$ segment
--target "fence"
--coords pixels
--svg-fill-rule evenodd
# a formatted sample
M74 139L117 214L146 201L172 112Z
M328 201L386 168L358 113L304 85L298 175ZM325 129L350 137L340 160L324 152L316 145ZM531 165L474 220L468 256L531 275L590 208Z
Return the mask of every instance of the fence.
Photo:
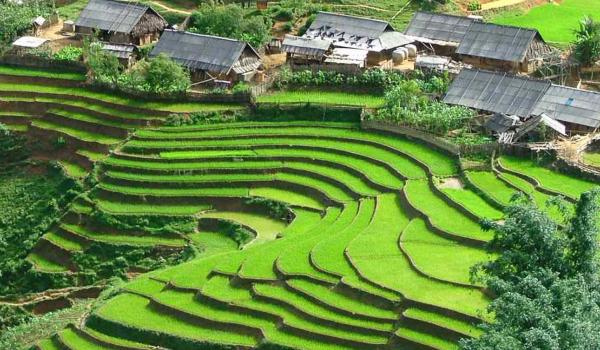
M491 154L500 148L499 144L495 142L478 145L457 145L427 132L404 126L384 122L368 120L362 120L361 125L362 129L383 131L418 139L424 142L432 145L449 153L454 155L479 154Z

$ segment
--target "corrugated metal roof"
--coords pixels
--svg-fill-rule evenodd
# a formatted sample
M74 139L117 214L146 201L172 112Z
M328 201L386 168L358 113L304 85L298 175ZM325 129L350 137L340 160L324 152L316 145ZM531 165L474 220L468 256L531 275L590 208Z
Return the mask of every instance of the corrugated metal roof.
M111 53L116 56L120 58L127 58L133 55L134 52L136 48L136 45L124 44L102 43L102 49Z
M337 47L367 50L375 52L391 49L408 44L415 41L414 38L409 37L401 33L395 32L393 28L388 22L377 20L332 13L324 12L319 12L316 18L304 35L305 38L322 39L327 40Z
M600 127L600 93L583 90L557 85L552 85L548 90L534 110L533 114L540 114L544 113L550 117L560 121L582 125L594 128Z
M508 131L520 122L519 117L506 115L501 113L496 113L485 123L484 127L489 130L490 130L499 134L504 133Z
M152 56L156 56L163 52L180 64L191 69L208 71L222 73L228 73L239 60L244 50L249 46L256 56L256 60L260 66L260 57L252 47L247 43L232 39L172 30L166 30L150 54Z
M76 26L93 28L107 31L125 33L130 33L150 7L141 4L107 0L90 0L75 23Z
M314 39L308 38L289 35L286 35L283 41L281 48L282 51L287 53L307 55L312 56L321 57L328 51L332 44L331 42L326 40L320 39Z
M508 26L477 22L473 22L460 43L457 49L458 54L494 59L513 62L520 62L524 60L526 56L528 48L536 37L542 38L537 30Z
M319 12L308 30L317 30L321 31L329 29L333 31L346 33L347 35L363 37L373 39L377 38L387 30L394 30L389 23L384 21L358 17L326 12Z
M444 99L446 103L465 106L486 111L520 116L525 118L531 115L533 110L551 85L548 81L532 79L503 73L469 69L463 69L452 83Z
M48 39L37 37L28 36L24 36L19 38L12 43L12 46L16 47L31 48L37 48L44 44L44 43L48 42Z
M404 33L416 37L424 38L441 42L460 43L470 25L476 20L468 17L426 12L416 12Z

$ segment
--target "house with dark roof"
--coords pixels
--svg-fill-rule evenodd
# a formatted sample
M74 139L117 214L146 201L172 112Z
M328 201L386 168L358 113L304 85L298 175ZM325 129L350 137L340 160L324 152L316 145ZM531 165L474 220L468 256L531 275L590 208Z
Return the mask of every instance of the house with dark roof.
M422 48L427 49L437 55L449 56L453 55L471 25L476 19L471 17L459 16L437 13L419 11L414 14L404 34L413 38L419 43Z
M303 37L310 39L320 39L330 41L335 48L353 49L366 51L367 57L367 64L370 66L393 66L392 54L395 49L414 42L414 40L401 33L397 32L389 23L384 21L326 12L319 12L313 22L307 30Z
M549 81L514 75L509 73L488 71L473 69L463 69L451 84L444 98L444 103L463 106L483 111L511 116L516 116L526 121L533 117L545 116L559 122L571 133L584 133L594 131L600 128L600 93L553 84ZM546 123L564 135L564 132L550 123ZM545 118L539 119L544 122Z
M99 36L100 40L107 42L121 44L127 44L144 45L157 40L162 32L168 25L167 21L159 14L148 6L136 3L111 0L90 0L75 23L75 32L84 35L90 35L95 34Z
M479 22L473 22L469 27L459 45L456 52L464 63L472 65L477 68L518 73L516 72L533 73L543 62L545 55L551 52L551 48L547 45L538 30Z
M183 66L189 69L192 74L192 80L196 82L224 82L231 83L239 81L251 81L257 70L262 64L262 59L256 50L248 43L232 39L172 30L165 30L160 39L150 54L151 57L165 54Z
M319 38L309 38L290 35L286 35L282 43L281 51L287 53L287 60L296 64L301 64L314 62L319 63L323 62L327 53L331 51L332 47L332 43L330 41Z

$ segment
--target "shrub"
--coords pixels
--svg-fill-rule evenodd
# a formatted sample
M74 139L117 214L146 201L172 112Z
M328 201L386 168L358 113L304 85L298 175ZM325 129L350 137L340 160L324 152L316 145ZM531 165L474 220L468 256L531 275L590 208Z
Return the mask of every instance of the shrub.
M56 60L67 61L80 61L82 57L83 53L83 49L78 47L75 47L70 45L65 47L64 47L57 52L53 54L52 58Z
M94 42L88 45L84 52L86 56L89 69L89 73L94 82L103 84L107 84L111 86L116 87L120 75L123 68L119 62L117 57L103 50L102 49L102 43Z
M233 86L232 91L233 94L242 94L249 93L250 89L250 87L247 83L241 82Z
M290 21L288 22L286 22L283 26L283 30L287 32L291 32L293 30L294 26L292 22Z
M25 0L21 3L14 1L4 1L0 2L0 32L0 42L10 42L26 31L31 28L31 21L38 16L48 17L54 11L54 1L50 0Z
M196 33L221 36L246 41L256 48L260 48L271 40L270 30L272 25L270 19L258 16L245 17L241 7L234 4L230 4L225 6L219 6L203 5L191 15L188 30Z
M472 0L468 5L467 7L468 11L478 11L482 9L481 3L477 0Z
M585 17L580 23L579 29L575 31L576 37L574 54L578 61L585 65L589 65L593 64L600 59L600 23L595 21L590 17Z

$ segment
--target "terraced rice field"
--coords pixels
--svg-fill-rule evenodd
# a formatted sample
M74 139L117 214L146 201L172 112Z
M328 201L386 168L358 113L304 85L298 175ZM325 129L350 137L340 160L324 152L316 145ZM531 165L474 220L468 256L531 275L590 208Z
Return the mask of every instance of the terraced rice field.
M492 234L481 230L478 221L485 217L499 221L514 192L523 191L541 205L555 193L564 193L571 199L594 184L554 174L527 160L505 157L498 159L498 172L469 172L461 175L456 159L431 147L398 136L362 130L358 124L297 122L261 123L256 122L178 127L160 127L156 109L118 113L100 102L97 108L72 104L68 101L52 100L52 111L40 114L33 108L24 112L21 104L8 104L11 121L27 120L33 135L40 131L67 138L82 164L63 158L63 167L75 177L85 177L95 162L99 181L85 197L73 202L67 214L45 235L29 258L38 270L50 273L65 273L75 269L70 258L94 243L107 246L143 247L176 252L193 243L200 253L195 259L179 265L147 273L127 283L118 294L92 312L82 330L73 326L38 344L39 349L149 349L155 347L174 349L238 347L251 349L270 343L294 349L456 349L460 338L478 336L481 332L474 324L491 317L482 312L490 301L481 287L468 280L471 265L491 258L482 247ZM201 221L196 229L176 234L116 230L108 224L93 223L91 216L98 210L114 215L192 217ZM205 223L215 219L238 224L255 234L252 242L240 246L230 237ZM247 203L251 197L267 198L288 205L292 215L287 220ZM442 178L464 178L465 188L443 188Z

